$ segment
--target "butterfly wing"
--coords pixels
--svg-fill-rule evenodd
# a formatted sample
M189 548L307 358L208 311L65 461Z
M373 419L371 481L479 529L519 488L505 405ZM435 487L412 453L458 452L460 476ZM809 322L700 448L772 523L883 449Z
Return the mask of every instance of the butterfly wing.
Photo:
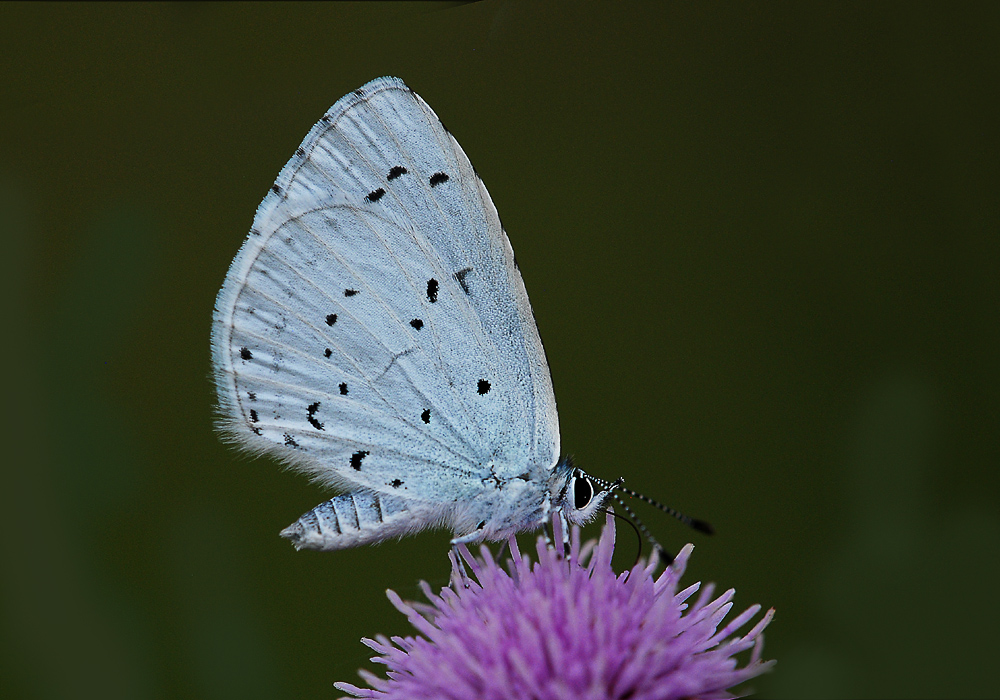
M224 433L245 448L277 456L324 483L343 488L360 488L422 502L446 504L474 497L490 474L505 477L553 469L559 452L558 420L547 364L520 273L490 196L462 149L426 103L397 78L379 78L339 100L312 129L259 207L250 234L233 262L216 302L213 330L213 360Z

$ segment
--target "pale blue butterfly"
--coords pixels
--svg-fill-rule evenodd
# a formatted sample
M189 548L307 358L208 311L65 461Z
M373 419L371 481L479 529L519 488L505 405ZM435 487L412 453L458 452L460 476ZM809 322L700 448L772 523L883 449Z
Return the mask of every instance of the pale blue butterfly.
M557 515L565 526L589 521L619 485L592 478L560 456L558 416L547 362L513 251L489 194L458 143L427 104L398 78L378 78L340 99L311 130L259 206L249 235L231 266L214 308L212 356L225 436L249 451L274 455L323 484L347 492L314 508L282 532L299 549L337 550L439 526L451 528L455 543L504 539L516 532L536 529Z

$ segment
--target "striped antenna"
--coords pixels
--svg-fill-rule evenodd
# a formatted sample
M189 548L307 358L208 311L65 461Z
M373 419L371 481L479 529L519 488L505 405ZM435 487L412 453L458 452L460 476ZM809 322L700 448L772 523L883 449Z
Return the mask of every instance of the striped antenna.
M686 525L700 532L711 535L715 533L714 528L707 522L689 517L672 508L664 505L644 495L634 491L622 485L618 485L618 489L649 504L679 520Z
M713 527L707 522L689 517L644 495L634 491L624 486L622 477L613 483L591 476L590 478L606 489L611 489L610 495L622 508L637 528L642 534L660 554L667 566L675 559L653 536L634 511L616 491L620 491L630 496L638 498L677 519L686 525L700 532L711 535L715 532Z

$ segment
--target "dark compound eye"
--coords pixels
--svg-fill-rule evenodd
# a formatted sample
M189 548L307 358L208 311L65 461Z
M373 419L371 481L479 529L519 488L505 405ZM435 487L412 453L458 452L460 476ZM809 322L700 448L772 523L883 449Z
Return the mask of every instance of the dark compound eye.
M581 510L587 507L593 498L594 492L590 479L585 475L578 471L574 478L574 504L576 509Z

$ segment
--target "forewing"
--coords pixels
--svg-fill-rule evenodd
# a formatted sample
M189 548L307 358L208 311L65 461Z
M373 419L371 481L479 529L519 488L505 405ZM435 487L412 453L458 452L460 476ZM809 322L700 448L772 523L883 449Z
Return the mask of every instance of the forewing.
M326 483L352 485L429 501L452 501L473 495L485 476L536 464L549 469L558 455L558 427L549 374L521 277L489 195L454 138L446 131L431 109L398 79L382 77L341 99L313 128L258 209L250 235L232 265L215 305L213 359L225 431L248 448L277 455Z

